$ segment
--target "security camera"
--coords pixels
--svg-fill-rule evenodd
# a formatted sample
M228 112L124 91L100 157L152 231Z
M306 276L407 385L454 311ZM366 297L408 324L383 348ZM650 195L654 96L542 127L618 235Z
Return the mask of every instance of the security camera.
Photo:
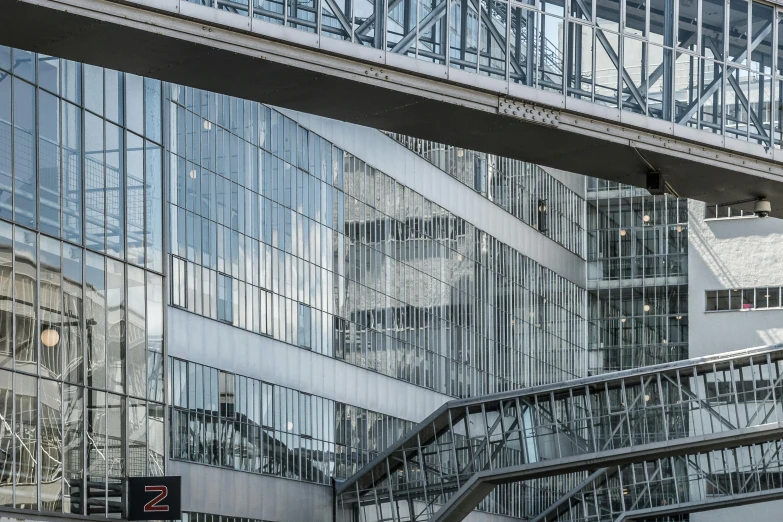
M760 218L764 218L769 216L771 212L771 205L769 201L763 199L757 200L754 205L754 212L755 216Z

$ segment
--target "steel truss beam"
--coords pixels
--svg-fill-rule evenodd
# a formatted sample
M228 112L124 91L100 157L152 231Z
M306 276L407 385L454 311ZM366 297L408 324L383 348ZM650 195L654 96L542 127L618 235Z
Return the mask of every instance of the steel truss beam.
M404 439L398 442L337 489L338 501L344 507L354 506L361 512L372 508L385 513L383 506L404 502L419 521L462 521L497 485L576 472L630 465L643 461L751 445L783 437L783 419L774 418L783 398L783 346L776 345L587 378L559 384L452 402L441 407ZM553 520L581 503L578 498L584 488L600 489L601 483L613 480L608 471L597 475L546 510L540 522ZM662 467L645 474L646 481L639 500L649 496L666 477ZM717 382L730 382L734 394L729 396ZM633 511L644 507L642 499L626 507ZM738 407L725 407L724 403L744 404L742 416ZM617 475L622 480L622 468Z
M622 476L627 474L627 468L605 468L593 474L579 486L560 498L532 522L553 522L566 513L565 520L574 521L583 517L582 513L589 510L589 503L584 499L588 495L598 495L596 490L601 489L606 482L609 474ZM705 506L711 506L715 509L732 502L736 492L722 490L721 486L711 479L712 472L701 469L698 457L689 456L687 460L688 468L722 494L731 496L731 498L717 499L711 496ZM778 469L783 468L783 459L780 445L769 445L761 460L762 472L772 468ZM730 430L737 429L718 410L705 403L701 407L714 419ZM638 508L638 504L643 500L643 496L639 496L631 507L623 510L622 517L626 517L628 511L634 511L632 518L642 518L636 512L643 513L645 509ZM764 425L775 411L757 409L747 421L754 422L759 413L765 413L760 423ZM652 513L660 513L662 508L673 510L674 515L681 504L695 505L692 499L687 502L679 500L675 503L670 504L668 508L664 504ZM762 402L768 400L772 391L783 384L783 372L777 377L768 391L761 399ZM742 486L743 494L755 498L753 491L748 491L747 488L754 475L749 473ZM698 399L695 394L683 389L691 399ZM648 491L653 484L649 480L645 486ZM602 514L599 509L595 509L596 515L600 518ZM661 468L657 467L656 474L660 474ZM779 484L783 487L783 475ZM606 520L614 520L615 514ZM574 513L575 508L579 513ZM766 491L766 495L772 494Z
M783 498L783 440L774 440L764 443L678 457L672 457L613 468L594 474L536 519L536 522L548 521L579 522L590 520L594 522L619 522L625 520L638 520L675 515ZM641 471L645 472L640 482ZM556 512L555 506L561 506Z
M677 119L677 123L682 124L688 121L696 112L701 107L716 93L721 84L725 70L722 70L720 74L716 76L705 89L701 95L687 106L685 112ZM764 40L769 35L773 29L773 22L768 22L763 28L750 42L750 52L752 53ZM748 51L744 50L735 60L738 64L747 59ZM715 56L722 57L723 53L717 49L713 41L710 46ZM738 90L738 86L735 78L732 88L741 96L741 89ZM759 132L764 132L762 127L758 127ZM753 112L746 105L749 113ZM745 104L747 103L747 99L745 99Z
M776 212L783 207L783 175L780 127L772 118L777 133L764 140L751 133L747 142L675 124L669 106L673 93L665 90L653 117L635 114L639 96L646 98L646 90L628 85L606 97L592 92L586 97L567 85L568 32L564 33L564 48L550 46L533 24L526 28L516 10L489 12L493 24L486 24L486 7L477 27L482 42L492 41L491 55L474 48L455 49L447 37L448 7L435 27L441 27L434 42L424 36L416 58L391 52L399 38L407 36L412 50L416 23L421 36L423 26L412 11L412 0L406 3L402 35L390 31L389 8L400 10L398 0L373 0L362 7L363 19L339 0L309 2L307 6L281 1L282 12L271 13L257 0L244 4L214 0L208 6L182 0L0 0L0 43L58 57L75 60L331 118L616 181L643 186L650 166L665 174L668 186L682 196L720 203L728 192L736 199L767 197ZM480 55L476 69L461 66L454 50ZM528 9L525 22L548 15ZM659 73L665 79L672 73L669 61ZM629 100L628 111L616 105ZM651 114L652 98L646 102Z
M776 424L748 428L700 437L688 437L673 443L658 443L641 446L636 450L610 450L599 456L560 459L476 473L428 520L432 522L459 522L465 519L498 485L559 475L570 472L585 471L601 466L623 465L666 456L679 456L735 448L783 438L783 425Z

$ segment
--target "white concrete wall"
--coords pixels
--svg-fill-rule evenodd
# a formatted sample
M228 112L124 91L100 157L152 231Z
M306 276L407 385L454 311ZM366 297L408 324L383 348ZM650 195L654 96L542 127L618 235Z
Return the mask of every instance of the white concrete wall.
M783 342L783 313L782 309L718 312L705 313L705 291L710 290L775 286L783 286L783 220L772 218L743 218L720 220L704 220L704 203L689 202L689 332L690 356L694 357L755 346Z
M783 286L783 220L772 218L744 218L704 221L704 203L690 201L689 209L689 354L693 357L783 341L783 309L705 313L705 291L710 290L775 286ZM779 522L783 511L783 500L690 515L692 522L734 522L738 520L751 520L755 522Z

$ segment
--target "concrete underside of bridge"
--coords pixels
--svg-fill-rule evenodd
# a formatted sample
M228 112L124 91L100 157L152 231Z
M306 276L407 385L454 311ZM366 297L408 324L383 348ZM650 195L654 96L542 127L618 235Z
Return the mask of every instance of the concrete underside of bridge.
M763 196L771 201L774 215L783 216L783 165L776 156L783 152L738 142L735 149L700 143L700 137L709 140L713 135L674 125L670 135L643 129L645 117L637 118L638 127L625 122L633 116L622 113L624 122L602 118L592 106L592 116L568 107L554 107L540 101L548 94L530 89L528 98L511 100L468 83L482 84L483 77L462 72L462 82L433 78L431 64L395 55L395 63L382 51L334 41L311 34L176 0L144 0L148 6L104 0L0 0L0 44L18 47L363 125L505 156L596 177L642 186L651 166L662 173L676 194L717 204ZM539 108L546 124L520 119L522 113L541 119ZM410 72L418 65L428 70L427 75ZM452 78L456 72L444 68L444 77ZM345 52L356 52L361 55L350 59ZM291 44L297 37L303 45ZM257 26L267 33L260 36Z

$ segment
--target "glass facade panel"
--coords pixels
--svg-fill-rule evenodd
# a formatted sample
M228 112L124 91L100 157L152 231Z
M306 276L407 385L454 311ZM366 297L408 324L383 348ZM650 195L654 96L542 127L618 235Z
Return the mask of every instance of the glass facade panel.
M453 396L476 395L580 374L584 291L357 158L347 153L274 110L257 104L243 104L242 117L220 112L230 98L172 85L167 100L170 135L168 163L170 169L169 200L172 303L196 313ZM518 214L539 220L538 201L545 198L551 211L545 229L576 249L581 243L581 230L573 218L581 214L583 201L542 171L517 162L508 166L507 184L491 194L506 194L507 207L526 205ZM517 175L535 185L532 202L524 203L523 184L512 181ZM483 179L500 180L494 167Z
M589 337L590 367L593 373L619 370L683 359L688 357L687 261L688 249L688 221L687 200L666 196L651 196L644 190L588 177L588 282L590 289Z
M0 428L0 448L6 456L0 476L0 506L82 515L122 516L123 479L128 475L164 474L163 392L162 197L162 127L159 84L152 82L149 92L139 91L154 114L140 113L139 141L126 140L124 93L125 75L52 57L1 48L0 57L0 111L0 365L0 416L6 420ZM4 62L4 57L13 57L14 68ZM89 482L102 484L100 488L88 487ZM143 195L135 201L129 194Z
M393 133L386 133L391 137L448 174L524 222L540 231L575 254L584 257L584 230L581 225L585 210L585 201L581 196L560 182L539 166L511 159ZM548 202L546 214L542 215L538 210L538 203L541 199ZM389 197L382 184L376 198ZM546 217L546 226L542 228L542 217Z
M170 385L174 391L174 399L170 411L172 421L170 446L172 458L329 485L333 478L344 479L351 475L413 427L414 423L305 393L179 359L171 359ZM387 425L388 434L377 430L380 425Z

